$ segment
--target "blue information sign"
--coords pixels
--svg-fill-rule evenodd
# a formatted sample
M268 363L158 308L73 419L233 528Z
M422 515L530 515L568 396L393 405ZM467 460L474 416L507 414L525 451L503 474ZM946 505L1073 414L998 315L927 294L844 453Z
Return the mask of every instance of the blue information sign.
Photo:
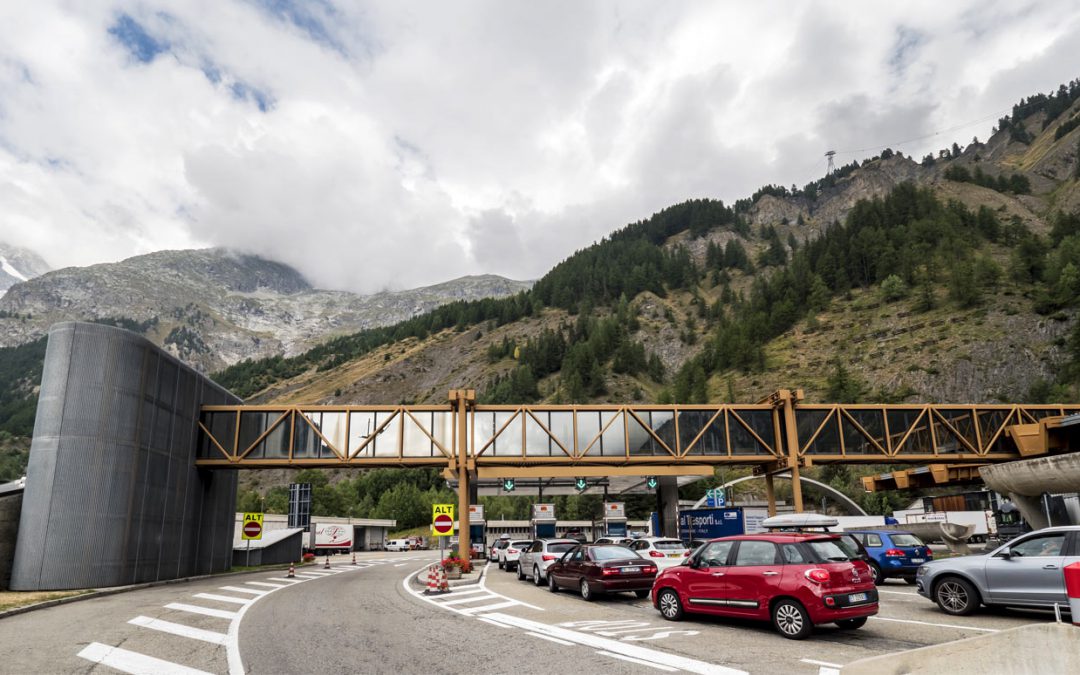
M679 524L680 538L686 541L693 539L701 540L741 534L745 534L745 528L742 508L737 507L729 508L714 508L698 509L681 511L679 515Z

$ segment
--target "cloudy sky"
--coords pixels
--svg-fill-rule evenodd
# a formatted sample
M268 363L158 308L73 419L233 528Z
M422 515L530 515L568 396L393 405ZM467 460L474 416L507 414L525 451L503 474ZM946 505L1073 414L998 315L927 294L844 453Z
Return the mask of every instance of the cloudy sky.
M917 155L988 132L1017 99L1080 76L1080 2L675 2L333 2L329 0L186 0L161 3L36 0L0 3L0 240L37 250L55 267L109 261L164 248L230 246L296 265L317 285L363 292L428 284L475 272L534 279L574 250L674 202L704 196L733 201L765 183L803 184L824 174L823 152L835 148L844 163L888 146Z

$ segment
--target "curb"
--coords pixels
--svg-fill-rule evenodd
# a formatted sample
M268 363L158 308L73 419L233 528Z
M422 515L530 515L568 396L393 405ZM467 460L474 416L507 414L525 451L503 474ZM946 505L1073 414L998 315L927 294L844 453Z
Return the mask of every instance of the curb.
M455 588L470 586L479 584L483 579L486 573L487 565L476 567L477 573L475 578L453 580L447 581L451 591ZM413 575L412 583L421 588L426 588L426 584L421 578L421 574L417 573Z
M154 587L197 581L214 578L224 578L268 571L287 570L289 565L269 565L264 568L234 572L229 572L172 579L101 589L91 589L87 592L80 595L50 600L10 609L0 612L0 620L32 611L80 601Z

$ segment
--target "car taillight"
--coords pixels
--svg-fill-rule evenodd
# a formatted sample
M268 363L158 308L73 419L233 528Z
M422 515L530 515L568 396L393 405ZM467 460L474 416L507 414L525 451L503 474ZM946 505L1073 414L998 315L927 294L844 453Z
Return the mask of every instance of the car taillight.
M658 551L653 550L649 552L650 557L661 558L665 557L664 554Z
M924 557L929 560L933 560L933 554L932 552L928 547L925 552Z
M602 570L602 575L605 576L617 574L619 573L619 568L615 567L603 567Z
M542 555L542 560L547 561L551 561L556 560L557 556L549 554L546 554Z
M655 574L657 571L657 567L653 566L654 565L649 565L649 566L642 568L642 572L646 574Z
M814 568L805 571L804 576L809 580L816 583L827 583L830 579L830 575L828 571L820 568Z
M518 553L518 550L512 548L508 548L507 551L508 554L514 554Z
M690 553L690 551L688 550L684 552L683 557L689 557Z
M885 557L904 557L905 553L898 549L892 548L894 549L889 549L884 552Z

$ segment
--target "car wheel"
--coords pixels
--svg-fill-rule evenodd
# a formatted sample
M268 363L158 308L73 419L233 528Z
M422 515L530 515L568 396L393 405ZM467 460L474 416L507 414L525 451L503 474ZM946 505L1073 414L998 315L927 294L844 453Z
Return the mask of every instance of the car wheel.
M672 621L678 621L682 619L684 615L683 607L677 593L671 589L664 589L658 596L657 602L660 613L666 619Z
M543 586L543 580L541 577L540 572L538 566L533 566L533 581L536 586Z
M557 593L559 589L557 584L553 576L549 574L548 579L548 590L552 593Z
M866 624L868 619L867 617L859 617L861 618L839 620L835 622L841 629L856 629L860 628Z
M882 585L885 581L885 577L881 569L877 564L873 563L869 563L869 566L872 573L875 585Z
M772 622L776 630L785 638L796 640L806 638L813 631L813 626L805 609L798 601L791 599L783 599L776 603L772 610Z
M642 599L646 598L650 592L649 590L638 590L634 592L637 598Z
M583 600L587 601L591 601L594 599L595 595L591 589L586 579L582 579L580 585L580 589L581 595Z
M957 616L968 615L975 611L979 605L979 597L973 586L965 580L958 577L949 577L936 584L933 593L934 600L942 610L948 614Z
M523 568L519 565L517 569L517 579L520 581L524 581L526 578Z

